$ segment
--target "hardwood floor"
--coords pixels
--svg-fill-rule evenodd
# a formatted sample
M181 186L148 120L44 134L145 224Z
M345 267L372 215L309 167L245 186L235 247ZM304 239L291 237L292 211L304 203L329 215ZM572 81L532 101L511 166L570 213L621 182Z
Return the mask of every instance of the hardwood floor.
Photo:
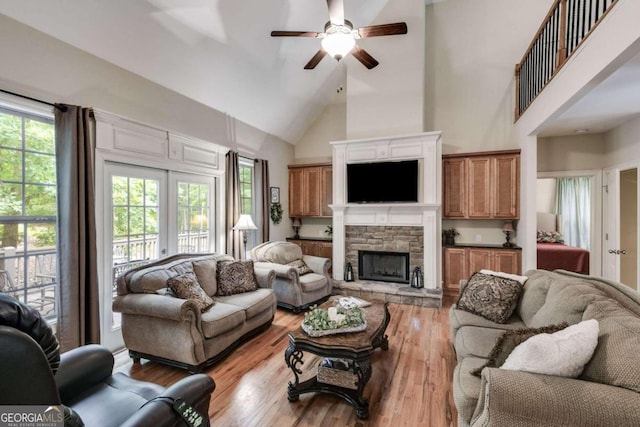
M294 377L285 364L284 352L288 344L287 332L299 326L302 316L278 309L273 325L267 331L241 346L227 358L206 371L217 383L212 397L209 414L213 426L329 426L333 427L344 426L456 426L457 414L453 402L451 381L455 357L448 338L449 334L448 303L442 310L390 303L391 321L387 330L390 347L388 351L376 350L372 360L372 376L364 391L370 403L370 419L360 421L355 414L355 409L345 401L335 396L310 393L301 396L298 402L290 403L287 399L287 382ZM133 365L125 351L116 355L116 369L127 373L134 378L158 383L166 386L189 374L183 370L144 360L141 365ZM318 365L310 354L304 353L305 367L314 368Z

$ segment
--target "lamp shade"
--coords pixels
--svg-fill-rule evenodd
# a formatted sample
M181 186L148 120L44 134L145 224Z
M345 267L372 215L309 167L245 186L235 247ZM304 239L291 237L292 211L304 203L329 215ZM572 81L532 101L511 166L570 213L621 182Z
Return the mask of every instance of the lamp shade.
M235 230L253 230L257 229L257 227L252 220L251 216L248 214L241 214L236 225L232 228Z
M331 56L336 59L339 60L349 53L355 45L355 38L351 35L350 30L345 27L341 27L334 32L329 33L322 39L321 44L322 48Z
M503 226L502 229L503 231L507 231L511 232L514 231L513 224L511 221L506 221Z
M293 221L292 226L295 227L299 227L303 224L302 223L300 218L294 218Z

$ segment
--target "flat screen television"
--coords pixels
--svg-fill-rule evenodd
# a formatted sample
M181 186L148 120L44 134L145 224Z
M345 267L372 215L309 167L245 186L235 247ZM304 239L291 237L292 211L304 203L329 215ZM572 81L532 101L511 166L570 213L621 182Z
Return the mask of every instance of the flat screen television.
M347 203L389 203L418 202L418 173L419 169L418 160L411 160L407 161L360 163L347 164Z

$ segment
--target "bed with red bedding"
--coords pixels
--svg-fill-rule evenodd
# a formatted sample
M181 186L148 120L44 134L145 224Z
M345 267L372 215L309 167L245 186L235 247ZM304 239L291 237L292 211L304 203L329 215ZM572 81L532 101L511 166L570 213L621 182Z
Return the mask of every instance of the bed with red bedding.
M589 253L587 250L566 245L562 243L537 243L537 265L538 269L549 270L561 269L585 274L589 274Z

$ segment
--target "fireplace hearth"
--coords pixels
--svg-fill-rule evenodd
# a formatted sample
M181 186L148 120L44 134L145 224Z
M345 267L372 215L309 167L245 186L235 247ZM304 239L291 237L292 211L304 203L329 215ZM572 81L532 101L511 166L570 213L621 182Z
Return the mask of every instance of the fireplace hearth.
M409 253L405 252L371 251L358 250L358 280L369 280L398 283L409 283Z

